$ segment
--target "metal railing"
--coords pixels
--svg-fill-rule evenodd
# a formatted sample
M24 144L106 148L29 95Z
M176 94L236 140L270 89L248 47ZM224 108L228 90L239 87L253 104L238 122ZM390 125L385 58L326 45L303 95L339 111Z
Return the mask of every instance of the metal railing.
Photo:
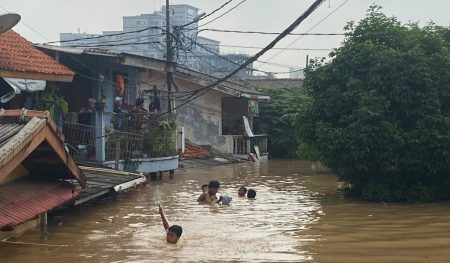
M160 120L165 120L171 116L162 115L158 113L150 113L146 112L144 113L114 113L112 116L111 122L113 125L115 130L126 132L138 133L141 134L152 128L155 123Z
M144 129L140 129L135 132L122 131L114 129L105 129L104 136L104 148L105 153L104 157L104 161L115 161L117 163L122 160L131 160L145 158L152 158L168 156L176 154L176 135L175 131L167 131L159 129L155 127L147 127ZM96 131L97 127L69 122L63 122L63 132L65 136L65 142L73 159L78 162L89 163L98 163L96 156Z
M256 135L253 137L249 137L238 135L233 135L233 154L238 155L246 155L250 153L254 153L255 150L254 147L257 146L259 150L260 154L266 154L267 152L267 135Z
M86 163L95 163L96 159L95 140L95 128L96 127L77 123L67 122L63 122L62 132L63 132L65 138L65 142L69 150L71 157L76 161Z

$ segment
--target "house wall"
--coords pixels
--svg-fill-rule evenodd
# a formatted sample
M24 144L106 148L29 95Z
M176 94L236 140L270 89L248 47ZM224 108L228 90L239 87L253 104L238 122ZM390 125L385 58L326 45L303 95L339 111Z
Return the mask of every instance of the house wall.
M224 150L227 146L227 141L221 136L222 132L222 98L231 96L215 90L211 90L199 97L190 103L176 110L178 127L184 127L186 139L198 145L208 145L219 150ZM143 85L140 89L151 89L155 84L159 90L166 90L165 83L165 75L154 71L141 73L141 81L150 83L147 86ZM186 100L177 100L177 92L182 91L193 91L201 88L204 86L179 78L174 78L178 87L173 87L175 101L174 106L180 105ZM162 105L161 112L167 112L167 106Z
M185 128L185 135L187 139L196 144L203 145L209 145L215 148L219 149L223 143L217 138L221 133L222 111L221 101L223 97L228 95L215 90L211 90L181 108L177 109L177 117L178 125ZM203 87L200 85L186 81L187 80L176 79L177 86L179 87L180 91L192 91ZM176 106L184 102L184 100L174 102Z

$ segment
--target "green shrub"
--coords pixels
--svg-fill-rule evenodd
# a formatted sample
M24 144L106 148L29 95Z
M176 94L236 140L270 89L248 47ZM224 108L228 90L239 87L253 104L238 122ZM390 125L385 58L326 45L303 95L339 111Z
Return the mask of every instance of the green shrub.
M349 192L367 200L422 202L434 200L449 199L450 155L450 39L449 29L430 24L422 28L415 24L402 25L396 18L386 17L378 6L372 6L364 19L357 24L349 23L346 27L347 33L343 46L333 51L328 60L317 60L312 62L306 76L305 85L312 99L311 106L298 119L298 140L312 146L319 153L318 157L344 181L350 186Z

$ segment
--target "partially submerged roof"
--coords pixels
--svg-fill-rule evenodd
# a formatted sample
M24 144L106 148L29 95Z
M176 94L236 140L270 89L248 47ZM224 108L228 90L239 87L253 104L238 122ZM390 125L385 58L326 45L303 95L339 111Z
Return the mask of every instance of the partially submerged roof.
M116 50L89 47L85 48L65 47L39 44L36 47L53 52L59 52L67 54L80 55L102 56L116 59L116 62L127 66L131 66L149 69L162 72L171 71L175 77L199 84L199 85L206 86L218 80L218 78L177 64L173 68L167 69L167 62L163 60L132 54ZM212 88L216 90L233 96L240 97L263 100L268 100L270 97L259 93L252 89L248 86L244 86L230 79L221 83L217 86Z
M14 226L27 221L42 213L46 212L72 199L80 193L82 189L78 187L74 187L71 183L64 181L44 181L37 178L23 178L4 185L0 186L0 229L6 226Z
M75 179L81 186L85 187L86 179L82 172L70 156L65 148L63 140L57 129L56 125L51 119L48 112L20 110L6 110L0 109L0 149L0 183L13 173L19 166L23 166L29 173L43 179Z
M0 77L19 78L41 80L71 82L75 73L42 51L34 47L33 44L12 30L8 30L0 35Z

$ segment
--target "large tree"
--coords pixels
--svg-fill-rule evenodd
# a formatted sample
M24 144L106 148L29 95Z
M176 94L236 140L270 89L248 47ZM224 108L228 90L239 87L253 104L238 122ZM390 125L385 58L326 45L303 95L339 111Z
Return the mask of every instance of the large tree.
M291 158L295 157L298 144L296 139L294 126L296 121L296 117L298 113L304 110L307 105L309 105L309 97L305 95L305 90L300 86L286 86L277 88L271 87L260 88L259 91L265 94L270 95L271 99L265 102L261 102L259 107L261 117L255 120L255 128L261 131L267 132L268 136L268 148L271 158Z
M358 23L349 23L345 28L347 33L342 46L330 54L330 58L316 61L311 65L306 77L305 85L313 100L308 112L299 116L299 140L318 151L322 161L347 183L349 192L367 200L398 201L425 201L450 199L450 30L431 23L424 27L420 27L416 24L403 25L395 18L384 16L379 6L371 6L365 18Z

